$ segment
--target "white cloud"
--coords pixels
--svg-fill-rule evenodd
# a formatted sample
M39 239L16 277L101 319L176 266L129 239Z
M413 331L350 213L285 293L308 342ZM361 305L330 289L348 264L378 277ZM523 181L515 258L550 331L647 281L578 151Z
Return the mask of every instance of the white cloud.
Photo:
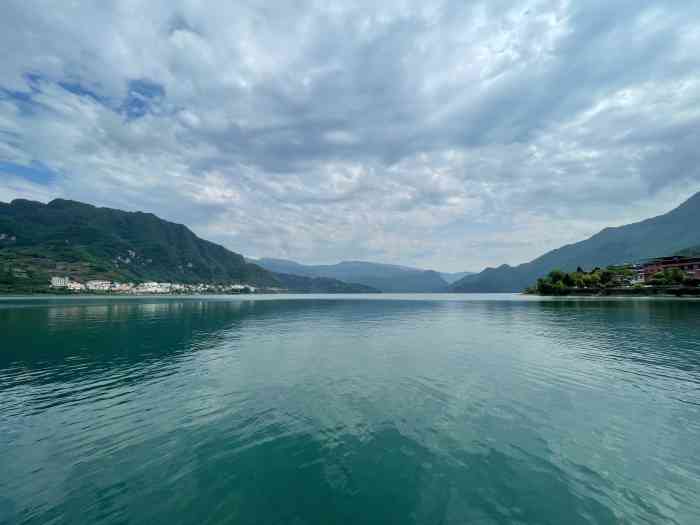
M0 175L0 199L27 196L44 200L60 195L105 205L152 211L249 255L283 256L314 262L366 258L456 270L523 261L610 224L621 224L669 209L700 187L698 140L700 136L700 59L688 50L700 39L700 7L692 1L645 7L634 1L577 3L553 0L425 3L404 1L333 6L311 1L286 5L219 3L215 5L178 1L49 4L10 0L0 25L0 46L13 50L0 67L0 163L42 164L57 173L50 183L30 181L6 168Z
M45 201L61 196L60 189L58 188L35 183L5 172L0 169L0 202L8 202L15 199L31 199Z

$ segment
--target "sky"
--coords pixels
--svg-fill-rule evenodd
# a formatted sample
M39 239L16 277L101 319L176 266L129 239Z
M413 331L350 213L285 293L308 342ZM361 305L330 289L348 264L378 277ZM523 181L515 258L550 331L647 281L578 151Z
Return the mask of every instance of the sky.
M67 198L120 209L150 211L247 256L288 258L311 264L364 259L454 272L525 262L553 248L588 237L604 227L624 224L669 211L700 189L700 2L627 0L551 1L431 1L337 2L296 0L287 2L163 0L135 1L3 0L0 39L0 200Z

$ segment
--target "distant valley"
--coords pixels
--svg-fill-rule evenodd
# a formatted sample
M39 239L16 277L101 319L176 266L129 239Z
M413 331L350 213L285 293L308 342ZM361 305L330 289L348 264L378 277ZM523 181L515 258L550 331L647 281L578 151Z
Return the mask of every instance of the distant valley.
M306 265L284 259L262 258L248 260L272 272L281 272L312 277L334 278L345 282L359 284L371 287L387 293L432 293L447 292L450 283L439 272L395 265L358 261L344 261L336 264L326 265Z
M465 271L461 272L455 272L451 273L447 272L440 272L440 276L449 284L452 284L460 280L465 277L476 274L474 272Z

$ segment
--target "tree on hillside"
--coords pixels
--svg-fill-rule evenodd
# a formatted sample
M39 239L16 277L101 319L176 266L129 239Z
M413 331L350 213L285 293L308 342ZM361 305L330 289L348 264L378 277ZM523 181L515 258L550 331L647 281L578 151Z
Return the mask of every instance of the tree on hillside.
M564 285L571 288L572 287L576 287L577 283L576 274L568 273L566 273L563 278L562 281Z
M654 274L651 280L651 284L657 286L663 286L682 285L686 280L686 274L681 270L675 267L674 269L661 271Z
M566 274L563 271L556 269L550 272L548 276L549 280L553 283L555 283L562 282Z

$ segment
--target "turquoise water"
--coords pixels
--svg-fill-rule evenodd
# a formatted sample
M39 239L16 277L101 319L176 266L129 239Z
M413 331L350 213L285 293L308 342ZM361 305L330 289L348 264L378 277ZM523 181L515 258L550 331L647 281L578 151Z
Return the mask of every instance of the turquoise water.
M0 523L270 524L397 523L454 524L700 523L700 302L673 300L550 300L496 294L492 296L267 297L256 298L0 300Z

